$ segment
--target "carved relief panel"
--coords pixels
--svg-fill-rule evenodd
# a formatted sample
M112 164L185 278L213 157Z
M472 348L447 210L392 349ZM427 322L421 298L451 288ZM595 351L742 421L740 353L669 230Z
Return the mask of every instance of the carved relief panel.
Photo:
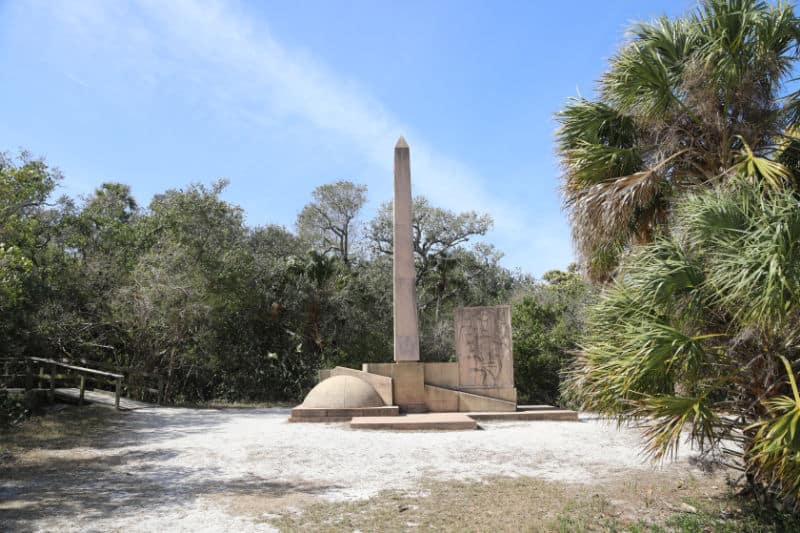
M514 387L513 360L511 326L511 307L507 306L457 308L455 313L456 352L458 363L460 384L460 388L499 388Z

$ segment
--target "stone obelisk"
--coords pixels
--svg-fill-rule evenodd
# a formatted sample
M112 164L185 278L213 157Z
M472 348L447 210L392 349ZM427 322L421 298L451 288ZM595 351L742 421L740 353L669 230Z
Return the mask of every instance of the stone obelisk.
M416 299L414 255L412 240L412 201L410 177L410 150L402 135L397 142L394 152L394 191L393 214L393 307L394 329L394 362L419 361L419 338Z

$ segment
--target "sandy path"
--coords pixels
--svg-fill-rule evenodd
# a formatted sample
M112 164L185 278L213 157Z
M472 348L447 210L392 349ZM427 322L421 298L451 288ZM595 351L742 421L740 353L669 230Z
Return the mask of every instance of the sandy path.
M79 531L243 531L271 531L270 513L298 507L316 499L338 500L368 498L385 489L414 489L425 479L479 479L492 476L531 476L560 481L596 483L625 475L631 469L652 470L638 453L639 437L635 431L585 417L581 422L486 423L483 431L437 432L394 432L350 430L345 424L287 424L288 409L226 410L160 409L132 411L113 419L112 428L91 447L30 451L0 471L0 529ZM690 452L658 469L683 474L693 470Z

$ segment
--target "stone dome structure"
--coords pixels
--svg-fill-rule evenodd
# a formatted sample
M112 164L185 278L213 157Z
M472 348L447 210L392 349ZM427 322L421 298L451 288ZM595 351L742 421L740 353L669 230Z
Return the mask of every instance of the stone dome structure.
M375 389L365 381L356 377L344 375L337 375L324 380L315 386L308 394L300 408L347 409L382 407L384 403Z

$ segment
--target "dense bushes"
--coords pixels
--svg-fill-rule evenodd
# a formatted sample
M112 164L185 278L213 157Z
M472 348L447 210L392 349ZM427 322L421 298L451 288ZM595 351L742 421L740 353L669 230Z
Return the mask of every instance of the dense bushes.
M577 341L583 329L584 309L591 296L590 288L576 272L575 264L568 272L554 271L547 272L540 283L526 290L514 303L512 314L515 374L519 403L546 404L556 404L563 403L559 393L564 372L572 361Z
M578 400L584 408L644 423L649 451L657 458L676 450L685 429L695 444L710 452L722 450L730 439L742 447L734 455L754 489L780 496L795 506L800 502L800 406L794 383L800 352L800 206L798 202L800 97L791 77L800 56L800 22L791 3L753 0L702 0L689 14L673 19L665 17L634 25L599 80L594 99L573 98L559 114L558 149L563 169L562 192L584 272L605 288L587 314L586 330L576 367L564 391L565 401Z
M7 428L19 424L29 414L29 410L25 405L23 399L17 395L12 396L5 390L0 389L0 428Z
M584 408L627 419L638 419L646 426L647 448L656 458L677 450L683 430L688 431L693 443L708 452L729 451L755 487L777 495L794 505L800 502L800 402L793 376L800 358L800 196L792 189L775 189L742 181L722 189L692 195L678 205L674 235L638 249L624 260L615 283L605 291L588 313L588 333L567 390ZM739 447L725 444L734 440Z

